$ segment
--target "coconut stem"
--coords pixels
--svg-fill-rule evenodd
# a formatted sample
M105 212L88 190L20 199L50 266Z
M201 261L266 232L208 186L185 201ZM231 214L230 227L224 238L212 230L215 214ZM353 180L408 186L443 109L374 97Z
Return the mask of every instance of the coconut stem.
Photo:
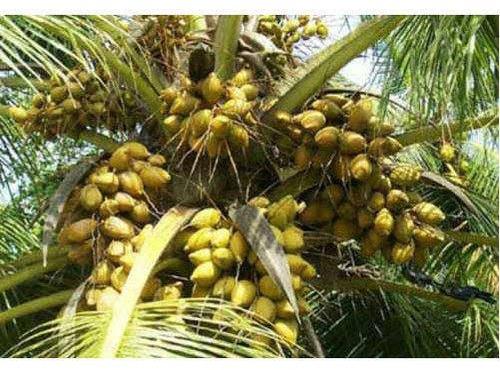
M17 269L30 265L44 261L43 260L43 253L40 249L23 255L16 260L11 262L8 262L1 266L11 267ZM61 257L67 254L69 250L69 246L53 246L48 248L47 258L50 259Z
M0 293L25 282L39 277L48 272L54 271L63 267L67 264L67 256L64 256L48 261L47 266L43 268L43 261L26 267L22 269L11 275L8 275L0 279Z
M460 122L453 123L449 125L441 125L435 126L427 125L421 128L407 132L395 137L403 146L407 146L419 143L436 141L444 135L454 135L488 126L492 124L498 125L498 113L494 112L490 112L481 116Z
M68 301L73 293L73 289L69 289L47 296L46 296L29 301L2 312L0 312L0 325L17 318L44 310L62 305Z

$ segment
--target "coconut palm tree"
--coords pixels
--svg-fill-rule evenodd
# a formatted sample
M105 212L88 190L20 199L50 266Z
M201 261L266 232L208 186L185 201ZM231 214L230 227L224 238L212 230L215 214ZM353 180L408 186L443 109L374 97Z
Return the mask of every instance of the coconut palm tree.
M356 18L356 27L344 37L329 35L325 22L304 17L264 16L149 16L128 18L112 16L0 16L0 200L0 351L7 356L44 357L287 357L498 357L498 306L493 297L498 295L498 94L498 16L380 16ZM304 222L305 257L319 273L302 291L303 305L310 307L298 322L298 340L292 340L276 327L233 300L195 296L171 299L140 300L150 275L185 276L186 261L173 256L175 242L201 209L218 208L240 231L291 308L290 321L298 311L292 280L282 247L269 225L275 221L245 204L250 198L263 195L273 203L290 196L309 205L331 181L327 171L333 156L319 166L293 164L300 143L281 125L280 116L300 121L317 98L329 95L350 105L368 101L376 107L377 122L391 121L402 150L385 157L382 165L391 170L402 162L420 170L415 190L426 201L438 205L445 215L442 238L418 268L407 261L401 265L380 254L366 255L359 237L337 238L330 229L310 227ZM147 204L158 217L126 276L121 292L105 310L90 309L87 294L96 277L92 269L102 258L94 247L94 260L76 264L72 248L56 237L74 209L74 194L94 167L132 140L168 157L169 196L145 195ZM178 134L170 131L177 109L169 97L173 87L202 95L207 102L220 85L230 97L244 89L235 82L247 73L254 77L244 83L254 103L239 140L209 155L208 135L185 151ZM378 93L352 83L338 71L368 50L376 57L373 79L382 88ZM45 102L35 103L51 95L51 114L57 124L50 127L34 124ZM323 47L313 54L310 40ZM294 57L298 50L305 58Z

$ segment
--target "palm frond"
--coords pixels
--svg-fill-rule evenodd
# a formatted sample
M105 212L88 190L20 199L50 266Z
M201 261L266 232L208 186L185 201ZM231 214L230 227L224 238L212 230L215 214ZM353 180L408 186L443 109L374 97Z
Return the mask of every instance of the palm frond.
M498 46L497 31L486 16L413 16L407 18L396 31L386 41L386 46L380 49L379 65L378 69L380 80L384 85L384 93L400 92L414 112L418 113L422 119L421 124L431 121L435 122L472 117L496 105L498 86Z
M260 322L247 311L223 301L215 299L183 299L176 301L161 301L139 304L135 308L117 353L117 357L132 357L136 358L157 357L283 357L292 349L296 351L301 348L288 345L267 326ZM41 325L34 330L22 341L7 353L15 357L95 357L99 356L105 333L111 319L111 311L105 312L81 312L70 318L60 318ZM278 346L267 346L258 341L258 338L268 338L275 342Z

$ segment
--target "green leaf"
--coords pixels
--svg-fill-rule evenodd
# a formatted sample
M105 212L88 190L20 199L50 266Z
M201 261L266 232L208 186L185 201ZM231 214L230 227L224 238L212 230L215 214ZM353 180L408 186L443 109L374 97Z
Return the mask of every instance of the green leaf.
M221 15L218 18L214 41L215 59L215 71L219 78L226 80L231 78L234 72L234 68L236 57L236 53L239 37L241 30L241 23L244 16L238 15L234 15L230 16L226 15Z
M293 80L290 86L273 106L267 116L270 118L269 114L278 110L293 112L298 109L311 97L320 90L325 83L329 79L350 61L359 56L360 53L382 39L398 26L398 24L406 17L402 16L382 16L363 23L348 35L317 54L306 62L303 66L298 68L293 74Z

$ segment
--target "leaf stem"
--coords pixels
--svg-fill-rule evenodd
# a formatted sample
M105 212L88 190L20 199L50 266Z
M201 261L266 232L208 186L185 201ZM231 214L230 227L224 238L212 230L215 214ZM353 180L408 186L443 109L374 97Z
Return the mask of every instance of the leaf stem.
M0 312L0 326L7 322L17 318L38 312L44 310L55 307L60 306L66 303L70 298L74 290L70 289L53 294L35 299L28 302L23 303L17 306L11 308L5 311Z
M214 43L215 55L215 70L219 78L226 80L232 77L234 70L238 41L241 29L241 23L244 16L238 15L223 15L218 17Z
M0 293L12 288L25 282L39 277L49 272L57 270L64 267L68 262L67 256L63 256L52 260L48 261L47 265L44 269L42 260L38 263L28 266L20 270L13 274L4 276L5 277L0 278Z

